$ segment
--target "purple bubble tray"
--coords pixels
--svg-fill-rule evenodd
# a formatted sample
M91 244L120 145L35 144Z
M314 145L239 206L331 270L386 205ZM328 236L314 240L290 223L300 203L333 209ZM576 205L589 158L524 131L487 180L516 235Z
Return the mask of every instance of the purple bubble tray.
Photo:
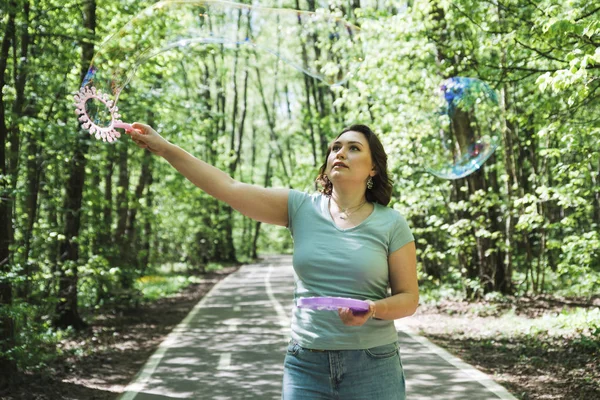
M365 301L347 298L335 297L309 297L305 298L301 298L297 299L297 307L314 309L319 310L336 310L339 308L349 308L355 311L363 312L369 310L369 304Z

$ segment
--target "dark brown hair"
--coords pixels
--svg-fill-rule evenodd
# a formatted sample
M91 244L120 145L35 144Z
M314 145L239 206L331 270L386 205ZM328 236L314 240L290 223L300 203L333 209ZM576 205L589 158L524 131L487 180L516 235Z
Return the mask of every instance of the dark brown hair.
M387 206L391 199L393 181L390 180L387 170L387 155L380 141L373 131L368 126L357 124L346 128L338 135L334 141L338 139L340 136L349 131L353 131L362 133L368 141L374 166L377 173L372 179L373 183L372 189L367 189L366 194L367 201L374 202ZM318 176L315 181L318 190L325 195L331 196L333 185L325 174L327 166L327 160L332 150L332 142L328 147L324 164L320 167Z

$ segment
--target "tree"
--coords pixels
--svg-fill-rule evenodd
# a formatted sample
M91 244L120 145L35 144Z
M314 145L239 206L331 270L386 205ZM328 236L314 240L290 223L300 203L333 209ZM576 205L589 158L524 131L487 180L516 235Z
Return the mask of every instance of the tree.
M5 365L4 372L0 378L0 388L11 381L16 371L16 363L7 353L13 348L15 339L14 322L9 310L13 302L12 283L9 277L11 272L10 253L10 242L12 227L12 210L13 198L10 192L10 186L6 152L6 147L8 135L8 130L6 125L5 106L3 94L6 83L6 77L7 63L9 59L9 52L11 45L11 40L14 34L17 5L17 1L10 1L6 26L0 50L0 293L0 364Z
M59 273L59 301L56 307L56 314L54 320L54 326L62 328L72 326L76 329L81 329L88 326L79 315L78 308L78 275L79 247L77 239L80 232L81 210L85 178L86 154L89 147L89 138L86 133L80 132L76 140L74 152L70 164L70 169L64 203L65 217L64 240L60 243L58 260L60 264ZM83 14L83 24L93 38L96 27L96 0L85 0ZM94 54L94 42L83 42L82 46L81 69L81 82L86 74Z

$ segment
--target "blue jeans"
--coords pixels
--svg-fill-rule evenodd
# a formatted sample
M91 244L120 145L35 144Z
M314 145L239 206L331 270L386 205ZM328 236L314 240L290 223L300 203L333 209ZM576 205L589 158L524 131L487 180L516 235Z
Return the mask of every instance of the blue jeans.
M406 400L405 379L397 343L393 343L364 350L353 350L327 351L304 349L292 340L288 346L284 364L284 372L282 400L310 400L331 399L350 400L355 399L366 400Z

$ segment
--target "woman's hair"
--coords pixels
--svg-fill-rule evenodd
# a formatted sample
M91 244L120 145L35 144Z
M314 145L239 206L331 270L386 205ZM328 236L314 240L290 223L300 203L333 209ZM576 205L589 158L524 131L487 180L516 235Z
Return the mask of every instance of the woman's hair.
M366 199L370 202L375 202L387 206L391 198L393 181L389 178L387 170L387 155L380 141L373 131L368 126L357 124L346 128L336 137L336 141L342 135L349 131L353 131L362 133L368 141L374 166L377 173L372 179L373 183L372 189L366 189ZM329 196L332 194L333 185L329 180L325 173L327 166L327 161L332 149L332 143L328 147L324 164L320 167L318 176L315 181L317 188L322 193ZM322 187L320 190L319 185Z

